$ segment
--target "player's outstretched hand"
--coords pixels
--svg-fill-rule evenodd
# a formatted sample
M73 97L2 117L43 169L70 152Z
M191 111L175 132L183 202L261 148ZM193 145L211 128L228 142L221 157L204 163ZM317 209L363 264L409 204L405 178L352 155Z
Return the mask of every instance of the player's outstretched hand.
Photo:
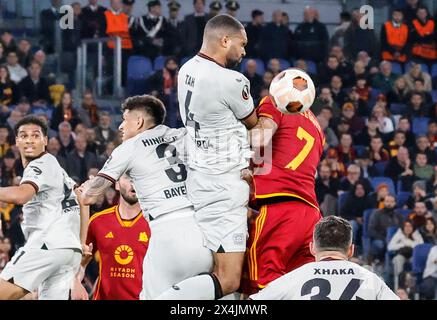
M91 243L87 244L89 245L83 244L82 245L82 258L81 265L84 266L88 265L91 260L92 260L93 254L93 244Z
M81 283L79 280L75 279L75 280L71 289L71 300L89 300L89 296L88 293L85 288Z

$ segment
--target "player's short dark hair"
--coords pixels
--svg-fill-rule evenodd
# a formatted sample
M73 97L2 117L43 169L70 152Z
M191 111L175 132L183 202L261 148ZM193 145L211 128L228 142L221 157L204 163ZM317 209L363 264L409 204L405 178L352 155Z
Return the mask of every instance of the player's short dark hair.
M314 231L314 243L316 248L320 251L340 251L346 254L352 241L352 227L350 223L346 220L340 217L334 216L329 216L320 220L316 225Z
M18 133L21 126L26 125L32 124L40 127L42 132L46 138L48 134L48 130L47 123L39 118L31 115L32 116L27 116L18 121L14 128L15 136L18 136Z
M204 31L204 35L213 30L225 30L232 33L236 33L240 31L240 30L244 30L244 26L238 20L231 16L227 14L221 14L212 18L206 23Z
M122 104L122 113L126 110L140 110L145 112L153 118L155 124L158 125L163 124L166 114L166 110L163 102L159 99L151 95L136 95L138 96L133 96L126 99Z

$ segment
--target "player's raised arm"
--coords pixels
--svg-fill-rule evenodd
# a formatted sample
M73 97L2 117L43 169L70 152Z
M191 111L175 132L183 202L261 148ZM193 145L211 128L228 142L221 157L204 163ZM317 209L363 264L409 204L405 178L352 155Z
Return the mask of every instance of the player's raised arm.
M262 117L258 118L258 122L250 131L249 137L251 146L254 148L258 148L265 147L270 143L278 127L278 125L270 118L262 116Z
M99 196L103 195L107 188L108 188L114 183L108 179L101 176L96 176L85 182L81 187L83 191L81 197L81 202L85 205L91 205L96 203Z
M36 193L36 189L32 184L24 183L19 186L15 186L7 187L0 188L0 201L1 201L18 205L22 205L28 202Z

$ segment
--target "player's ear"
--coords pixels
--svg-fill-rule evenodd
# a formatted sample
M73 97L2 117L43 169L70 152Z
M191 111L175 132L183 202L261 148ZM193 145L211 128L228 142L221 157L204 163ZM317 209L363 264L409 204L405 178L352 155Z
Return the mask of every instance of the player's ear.
M229 46L230 38L228 35L224 35L221 39L221 46L225 48L227 48Z
M115 189L116 191L120 191L120 185L119 181L116 181L115 185Z
M311 241L309 244L310 251L313 256L316 256L316 254L314 246L314 242Z
M354 243L353 245L352 243L349 247L348 252L348 258L349 258L353 257L355 249Z

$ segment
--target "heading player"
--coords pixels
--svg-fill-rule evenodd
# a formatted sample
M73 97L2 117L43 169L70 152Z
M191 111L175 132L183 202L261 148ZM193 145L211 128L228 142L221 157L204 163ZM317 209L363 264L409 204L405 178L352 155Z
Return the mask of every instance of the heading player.
M15 128L16 142L20 152L24 171L22 179L19 186L0 188L0 201L22 205L24 220L21 226L27 243L17 251L0 275L0 299L18 299L38 289L38 299L49 299L68 300L73 278L80 264L82 247L80 238L81 224L80 208L74 189L75 183L61 167L55 157L44 151L48 141L46 124L36 117L30 116L24 118L17 123ZM82 220L83 224L88 224L89 210L83 210Z
M313 242L311 244L311 251L315 256L316 262L309 263L273 281L264 289L249 298L255 300L399 300L398 296L375 274L355 263L349 262L348 258L353 257L354 247L352 243L352 226L346 219L334 216L328 216L317 223L314 232Z
M320 220L321 216L315 192L315 177L318 164L323 151L324 134L314 114L309 110L303 113L293 114L283 114L274 106L270 97L265 97L257 110L259 122L251 131L251 145L255 149L271 148L271 158L266 157L261 165L255 168L253 181L254 189L252 204L259 209L259 214L252 224L248 246L248 251L243 286L243 291L250 294L255 292L280 276L306 263L314 260L309 248L315 224Z
M143 288L139 299L154 299L177 282L203 272L209 272L212 267L212 255L203 245L203 236L194 219L194 212L193 207L186 195L186 187L185 182L187 174L185 166L179 158L179 154L183 152L183 146L186 129L172 129L162 124L165 116L165 107L159 99L149 95L129 97L122 105L123 115L123 121L119 128L123 135L123 143L115 149L97 176L83 184L83 198L85 203L89 204L94 203L101 194L125 173L132 179L140 205L146 218L149 222L152 235L149 244L148 251L143 263Z
M142 287L142 263L147 251L150 237L150 228L142 213L134 187L127 176L123 175L116 183L116 188L120 193L119 204L95 214L90 218L87 239L87 243L94 255L98 250L99 260L99 275L96 289L93 296L93 300L138 300ZM72 299L88 299L87 294L81 283L84 270L91 259L91 254L89 259L82 259L81 265L83 272L76 278L75 287L77 291L85 293L84 297L77 296Z
M206 246L213 252L215 265L213 273L203 274L178 284L159 298L166 299L218 299L239 289L247 235L247 208L249 188L246 182L240 178L240 172L249 166L250 154L246 128L250 129L256 124L257 118L250 92L250 82L241 73L228 69L237 65L245 55L245 46L247 42L247 36L243 25L236 19L228 15L218 15L208 21L204 29L203 42L200 52L181 67L178 76L178 93L180 113L188 132L189 149L187 187L188 197L194 205L196 220L204 234Z

